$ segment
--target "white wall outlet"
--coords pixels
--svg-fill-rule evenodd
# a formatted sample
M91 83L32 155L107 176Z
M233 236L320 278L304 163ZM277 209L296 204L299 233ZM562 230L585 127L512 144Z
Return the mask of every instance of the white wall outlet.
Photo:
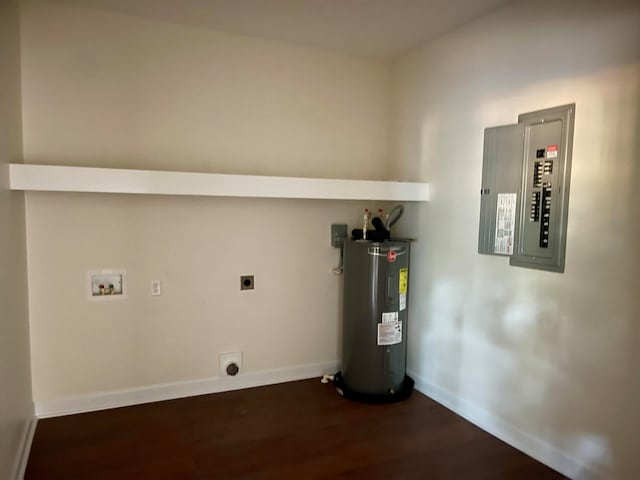
M159 280L152 280L151 283L151 295L154 296L161 296L162 294L162 288L161 281Z
M126 271L122 269L103 269L99 270L94 270L87 272L88 296L91 299L102 300L107 299L126 298Z
M219 375L222 377L230 376L234 376L242 372L242 352L226 352L219 354Z

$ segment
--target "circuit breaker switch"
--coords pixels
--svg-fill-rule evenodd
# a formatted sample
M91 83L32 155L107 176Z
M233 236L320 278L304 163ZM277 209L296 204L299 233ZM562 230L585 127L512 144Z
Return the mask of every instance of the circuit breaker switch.
M540 220L540 206L541 192L533 192L531 202L531 214L530 221L536 222Z
M543 166L542 162L535 162L534 166L533 183L533 187L536 188L540 188L542 184L543 174Z

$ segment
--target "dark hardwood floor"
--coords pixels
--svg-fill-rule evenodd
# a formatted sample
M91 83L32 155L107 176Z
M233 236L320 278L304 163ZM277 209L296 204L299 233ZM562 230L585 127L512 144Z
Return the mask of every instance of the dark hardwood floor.
M563 476L509 446L416 391L407 401L386 405L370 405L349 401L339 396L333 387L314 379L271 386L42 420L38 422L25 479L293 479L503 479L532 480L559 479Z

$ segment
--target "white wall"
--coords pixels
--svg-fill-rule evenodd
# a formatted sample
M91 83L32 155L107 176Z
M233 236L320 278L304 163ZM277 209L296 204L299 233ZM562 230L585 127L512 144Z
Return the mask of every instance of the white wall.
M634 187L640 180L638 130L640 122L640 13L636 2L519 1L403 56L389 73L384 62L136 18L28 0L24 5L23 36L24 149L27 162L216 172L353 178L429 180L433 187L430 205L412 206L399 226L419 238L413 253L409 364L422 388L486 428L568 474L586 479L595 470L604 478L636 479L640 389L637 369L640 353L637 239L640 213ZM45 403L80 395L216 376L218 351L241 348L247 372L333 362L337 358L340 281L329 273L338 255L328 244L328 225L336 220L354 224L364 203L32 193L27 195L27 215L34 399ZM566 270L563 275L509 267L505 260L476 254L483 128L517 121L517 114L571 102L577 103ZM103 267L127 267L130 287L128 300L104 303L86 301L85 271ZM240 293L238 276L254 272L258 289ZM163 297L149 297L150 279L163 280ZM389 118L393 119L392 163L388 161Z
M19 12L18 1L2 1L0 5L0 478L12 478L16 474L17 464L29 423L33 416L33 405L31 399L31 382L29 362L29 337L27 303L27 286L25 232L24 194L8 190L8 163L22 162L20 98Z
M329 244L331 222L356 222L365 202L307 201L28 193L27 216L34 397L37 404L52 404L75 396L213 377L218 374L217 356L220 351L242 349L245 373L333 362L337 360L340 279L331 273L339 255ZM388 65L380 61L57 4L26 2L23 14L24 149L26 162L232 173L378 179L385 179L388 153L389 87ZM93 303L86 298L85 271L108 267L127 268L129 289L127 300ZM256 291L240 292L239 276L256 274ZM162 297L150 297L150 280L161 279L164 289Z
M412 208L409 215L419 239L413 257L409 366L423 389L478 423L570 475L586 479L596 471L605 479L640 479L639 446L640 418L640 327L638 291L640 201L637 196L640 177L640 7L639 2L579 2L542 0L519 1L405 55L394 65L394 156L401 178L429 180L433 186L430 205ZM477 255L483 128L516 122L518 114L576 101L574 148L565 274L558 274L511 267L505 258Z
M380 179L386 178L389 114L387 64L380 61L229 34L52 3L27 1L23 11L23 66L25 153L26 162L113 167L185 170L226 173Z

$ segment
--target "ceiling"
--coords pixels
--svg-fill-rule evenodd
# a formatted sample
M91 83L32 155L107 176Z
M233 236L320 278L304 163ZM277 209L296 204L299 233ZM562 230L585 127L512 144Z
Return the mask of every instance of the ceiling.
M423 42L433 38L500 7L513 0L54 0L65 3L211 29L344 51L356 54L391 57Z

